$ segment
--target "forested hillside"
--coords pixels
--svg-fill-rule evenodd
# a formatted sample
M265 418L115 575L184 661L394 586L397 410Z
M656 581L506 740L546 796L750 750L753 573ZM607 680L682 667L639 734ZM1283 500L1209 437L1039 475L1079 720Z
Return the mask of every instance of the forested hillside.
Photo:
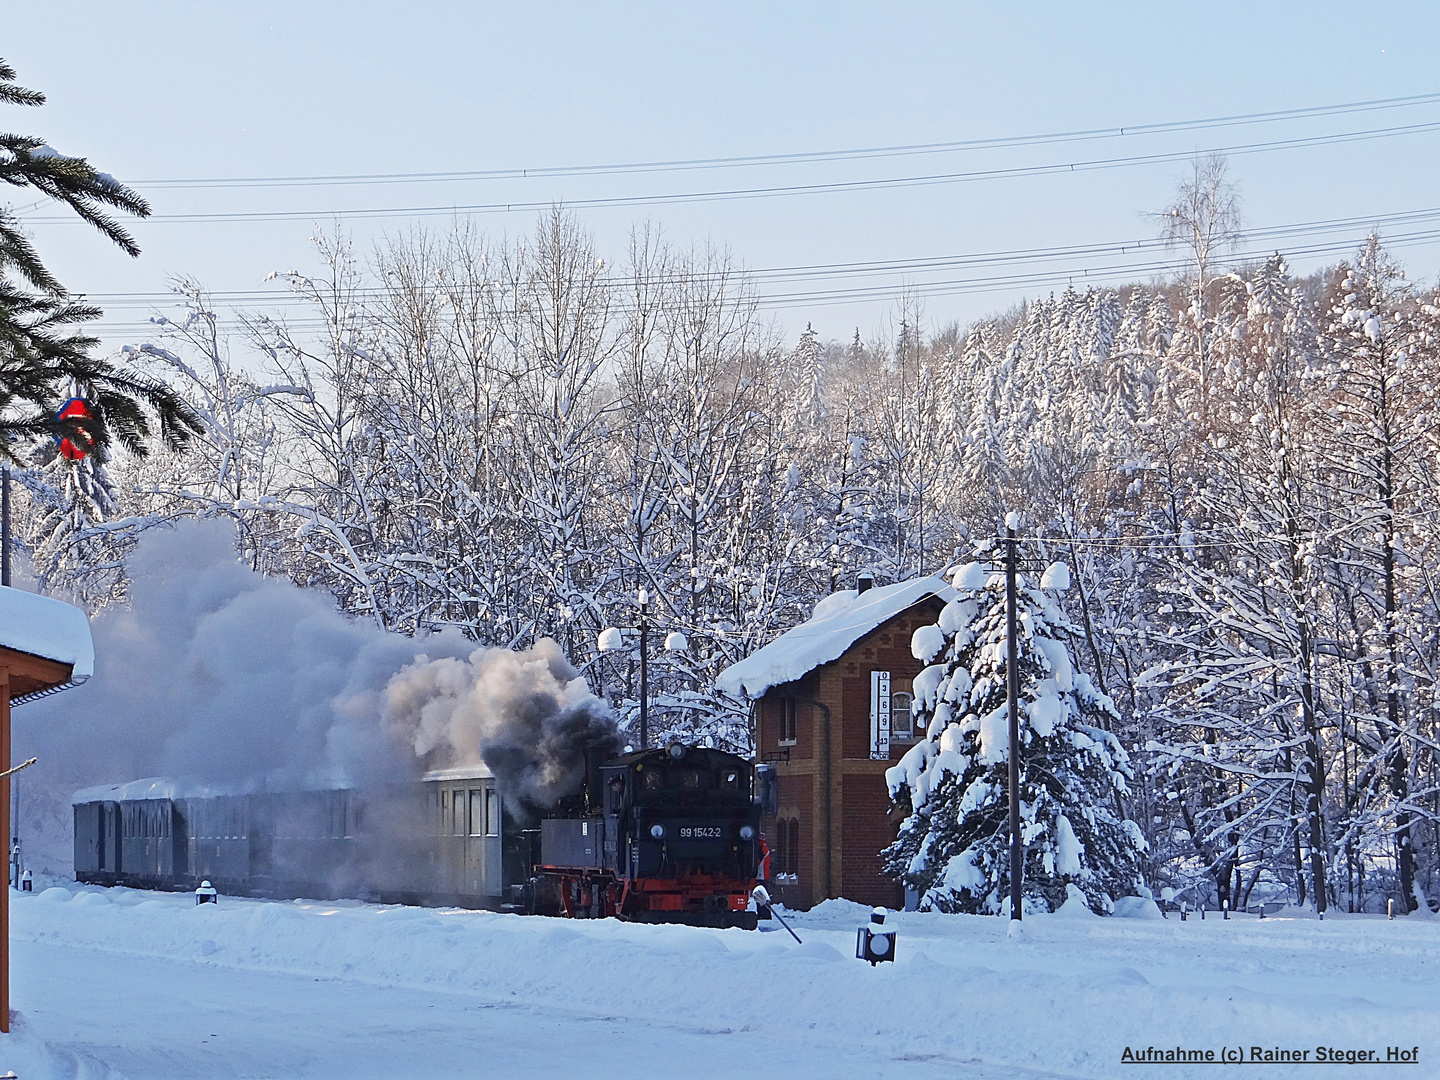
M447 235L412 233L367 256L322 235L317 273L283 275L312 311L303 333L279 319L231 318L193 281L121 360L173 386L204 419L198 450L75 464L48 450L21 472L17 527L39 585L96 609L124 598L124 557L139 531L183 515L231 517L254 567L333 594L343 611L405 634L458 625L480 643L519 647L552 636L626 717L637 710L636 647L599 654L598 631L637 623L636 589L648 589L656 632L683 631L689 648L653 653L651 729L746 748L749 707L712 689L718 671L806 617L818 599L869 569L883 582L936 571L985 551L1006 511L1021 511L1027 558L1071 564L1067 614L1083 632L1075 657L1122 713L1115 728L1137 771L1126 812L1149 832L1148 879L1239 903L1271 894L1379 909L1387 896L1440 896L1435 700L1440 651L1437 388L1440 312L1434 292L1413 290L1373 236L1344 264L1297 281L1279 254L1256 265L1228 267L1192 233L1187 280L1050 294L975 326L930 328L912 303L899 305L891 340L782 340L758 311L753 284L725 251L672 248L644 229L620 257L596 251L579 220L557 209L526 239L494 240L462 226Z

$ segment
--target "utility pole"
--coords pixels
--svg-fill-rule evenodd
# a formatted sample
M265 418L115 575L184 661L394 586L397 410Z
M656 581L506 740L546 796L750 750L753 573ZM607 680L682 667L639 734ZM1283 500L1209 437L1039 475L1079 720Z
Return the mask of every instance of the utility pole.
M11 587L11 523L10 500L10 467L6 463L0 470L0 586Z
M638 590L638 599L640 612L639 627L640 657L640 751L648 748L648 593L643 587Z
M1006 561L1007 706L1009 747L1008 762L1009 797L1011 921L1020 921L1022 917L1023 849L1020 824L1020 790L1018 701L1017 585L1018 551L1014 525L1015 517L1007 514Z

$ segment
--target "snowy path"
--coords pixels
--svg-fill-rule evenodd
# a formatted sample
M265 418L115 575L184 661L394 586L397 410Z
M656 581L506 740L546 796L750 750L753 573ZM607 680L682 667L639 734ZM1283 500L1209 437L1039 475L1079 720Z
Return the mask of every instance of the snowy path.
M64 1062L80 1061L79 1075L141 1078L513 1076L577 1072L597 1079L654 1075L841 1080L874 1077L1045 1080L1115 1076L1124 1046L1421 1046L1421 1065L1398 1076L1440 1076L1440 920L1306 919L1167 921L1036 918L1021 941L1006 941L1003 920L910 914L891 917L901 936L898 963L873 969L849 957L862 908L836 901L796 918L804 947L781 934L529 919L487 913L374 907L355 903L271 903L231 899L197 910L189 897L114 890L55 891L16 899L14 1001L31 1035L61 1059L51 1075L73 1075ZM1356 1075L1354 1068L1265 1066L1264 1077ZM1213 1075L1201 1065L1147 1070L1170 1078Z

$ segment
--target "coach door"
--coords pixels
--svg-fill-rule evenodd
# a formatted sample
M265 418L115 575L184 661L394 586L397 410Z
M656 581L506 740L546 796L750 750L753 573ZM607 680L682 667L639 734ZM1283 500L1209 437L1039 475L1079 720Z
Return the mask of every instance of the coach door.
M117 875L122 873L121 814L120 806L113 802L102 803L100 837L100 867L102 871Z
M496 790L491 782L467 787L464 792L466 801L468 832L465 844L465 892L477 896L493 896L499 894L500 840L500 811Z

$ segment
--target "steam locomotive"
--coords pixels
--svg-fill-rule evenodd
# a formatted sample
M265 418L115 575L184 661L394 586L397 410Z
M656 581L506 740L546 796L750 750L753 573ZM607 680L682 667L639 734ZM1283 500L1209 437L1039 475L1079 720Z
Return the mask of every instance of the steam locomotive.
M187 891L207 879L224 893L272 897L355 898L380 902L487 908L579 918L617 917L630 920L755 928L757 913L745 910L763 855L759 815L775 797L774 769L720 750L676 744L605 759L587 753L581 789L534 823L512 816L494 775L483 766L430 772L418 784L318 791L223 793L154 780L79 791L73 796L76 879L83 883Z

